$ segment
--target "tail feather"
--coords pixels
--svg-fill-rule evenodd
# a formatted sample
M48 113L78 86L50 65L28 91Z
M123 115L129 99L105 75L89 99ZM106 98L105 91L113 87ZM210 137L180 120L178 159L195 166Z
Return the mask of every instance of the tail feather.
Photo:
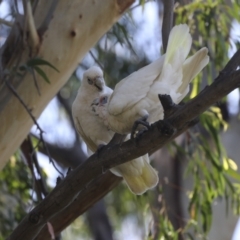
M185 60L188 54L189 54L192 43L192 38L189 32L189 27L185 24L179 24L181 25L174 26L171 31L169 36L169 40L166 52L165 62L164 65L168 63L172 63L171 65L177 62L177 64L182 64L184 63L179 60L181 59L176 58L176 52L180 52L182 53L178 55ZM174 68L176 68L175 65Z
M198 73L207 65L209 61L208 51L209 50L205 47L198 51L192 56L187 59L184 63L183 68L183 81L177 92L182 94L183 96L183 97L187 94L188 88L189 83L193 80Z
M147 190L152 188L156 186L158 182L158 175L156 171L149 163L149 161L148 154L145 155L128 163L126 163L112 169L110 169L115 175L122 176L130 190L136 195L140 195L147 191ZM139 164L137 167L137 162L139 162ZM134 164L131 163L134 162Z
M173 85L176 90L181 84L182 80L182 68L185 60L190 51L191 46L192 44L192 40L191 36L189 32L189 27L185 24L181 24L174 27L173 28L170 33L169 40L166 52L166 54L161 74L159 81L161 82L165 82L169 85Z
M125 181L125 182L129 188L131 192L137 195L141 195L142 194L148 190L148 187L144 184L146 183L142 180L141 176L135 176L127 175L123 175L123 177Z

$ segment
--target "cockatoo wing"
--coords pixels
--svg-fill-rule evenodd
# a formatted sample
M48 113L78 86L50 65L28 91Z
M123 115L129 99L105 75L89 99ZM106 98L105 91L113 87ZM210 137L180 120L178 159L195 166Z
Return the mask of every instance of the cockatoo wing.
M179 24L181 25L174 26L171 31L169 37L168 45L167 46L166 55L163 68L170 62L172 66L176 67L183 64L183 62L180 62L180 58L181 59L185 60L189 54L192 42L192 38L189 32L189 27L185 24ZM176 52L180 52L178 53L176 57Z
M164 55L162 57L150 64L133 73L124 79L119 82L116 86L113 93L109 99L108 112L113 115L117 115L128 109L133 107L137 102L146 97L146 96L149 91L154 80L158 78L162 68L164 60Z
M89 149L93 152L95 152L97 148L97 146L92 140L89 136L88 138L84 131L82 127L81 126L79 119L76 117L74 117L74 119L75 127L78 133L82 138L86 144Z
M108 110L109 114L114 115L118 115L132 107L147 96L150 90L155 82L160 82L164 84L164 81L171 89L171 86L179 87L181 85L182 73L182 66L186 58L189 53L192 42L191 34L190 36L189 31L189 27L185 24L181 24L174 27L171 31L169 38L169 42L167 48L166 55L161 56L160 58L152 63L132 74L118 83L109 101ZM151 96L154 91L155 90L151 90Z

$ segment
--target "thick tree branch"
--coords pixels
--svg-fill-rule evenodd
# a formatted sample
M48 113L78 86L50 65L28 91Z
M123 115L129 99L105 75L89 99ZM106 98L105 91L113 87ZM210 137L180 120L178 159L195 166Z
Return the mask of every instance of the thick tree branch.
M104 147L100 153L92 155L89 159L73 171L36 207L25 217L8 239L23 239L28 240L33 239L48 221L59 211L71 203L76 195L88 185L93 179L102 174L103 171L129 161L145 154L148 152L154 151L160 148L165 144L172 140L187 129L192 123L192 121L211 106L236 88L240 86L240 70L233 72L227 72L223 68L223 73L219 75L211 85L207 87L197 96L186 104L177 109L177 111L170 117L152 124L151 128L140 136L137 142L134 138L123 143L119 146L118 144ZM233 59L238 59L239 55L239 51L234 55Z
M61 211L53 218L49 221L54 229L55 235L58 235L78 217L84 212L88 209L87 217L89 224L90 229L93 234L95 239L112 239L112 229L110 225L108 217L106 212L104 200L100 198L102 198L116 186L121 180L121 178L117 177L110 172L107 173L92 182L89 187L84 190L68 207ZM87 159L87 157L82 150L80 142L72 147L70 148L65 148L45 142L48 148L51 155L57 163L62 164L66 167L76 168L78 166ZM37 239L52 240L48 229L46 224L45 226L36 238ZM43 153L47 154L44 148L39 144L38 150Z
M58 234L68 226L78 217L90 208L94 204L102 198L122 181L122 179L114 175L109 171L103 175L97 178L91 183L83 190L81 192L73 201L73 202L61 211L57 213L54 217L49 220L53 226L55 233ZM46 224L44 227L35 239L36 240L49 240L51 239L47 229Z

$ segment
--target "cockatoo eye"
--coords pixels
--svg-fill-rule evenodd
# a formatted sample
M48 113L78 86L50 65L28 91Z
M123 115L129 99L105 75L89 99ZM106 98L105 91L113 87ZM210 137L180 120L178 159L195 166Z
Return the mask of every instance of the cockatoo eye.
M106 97L105 95L103 98L102 96L101 103L102 105L107 103L108 99L107 95Z
M93 83L93 81L89 78L87 79L89 84L92 85Z

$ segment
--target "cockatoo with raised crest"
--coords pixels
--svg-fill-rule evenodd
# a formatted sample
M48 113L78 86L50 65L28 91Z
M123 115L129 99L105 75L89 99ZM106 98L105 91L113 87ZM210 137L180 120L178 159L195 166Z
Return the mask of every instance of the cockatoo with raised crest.
M103 94L107 94L107 95L112 93L112 89L108 88L105 83L102 70L98 67L94 66L89 69L84 73L82 82L80 87L76 98L73 103L72 110L73 117L76 129L82 138L85 142L88 148L93 152L97 151L98 147L102 145L106 145L112 139L114 132L108 129L104 124L101 118L98 117L94 112L92 108L92 103L94 99L99 98ZM142 194L149 189L155 187L158 182L158 177L157 173L154 168L150 165L149 160L148 154L126 163L120 165L109 170L114 174L123 177L130 190L135 194Z
M145 121L152 123L164 117L163 109L158 97L158 94L166 94L170 95L174 103L178 103L185 97L189 90L189 84L196 75L208 64L209 60L208 51L205 47L196 52L193 56L187 58L192 44L192 39L189 33L189 27L185 24L181 24L172 28L169 36L169 40L166 53L157 60L135 72L119 82L116 86L112 94L102 94L98 101L95 100L95 104L93 108L98 116L101 117L106 126L115 132L122 134L130 133L135 122L137 121L141 122Z

